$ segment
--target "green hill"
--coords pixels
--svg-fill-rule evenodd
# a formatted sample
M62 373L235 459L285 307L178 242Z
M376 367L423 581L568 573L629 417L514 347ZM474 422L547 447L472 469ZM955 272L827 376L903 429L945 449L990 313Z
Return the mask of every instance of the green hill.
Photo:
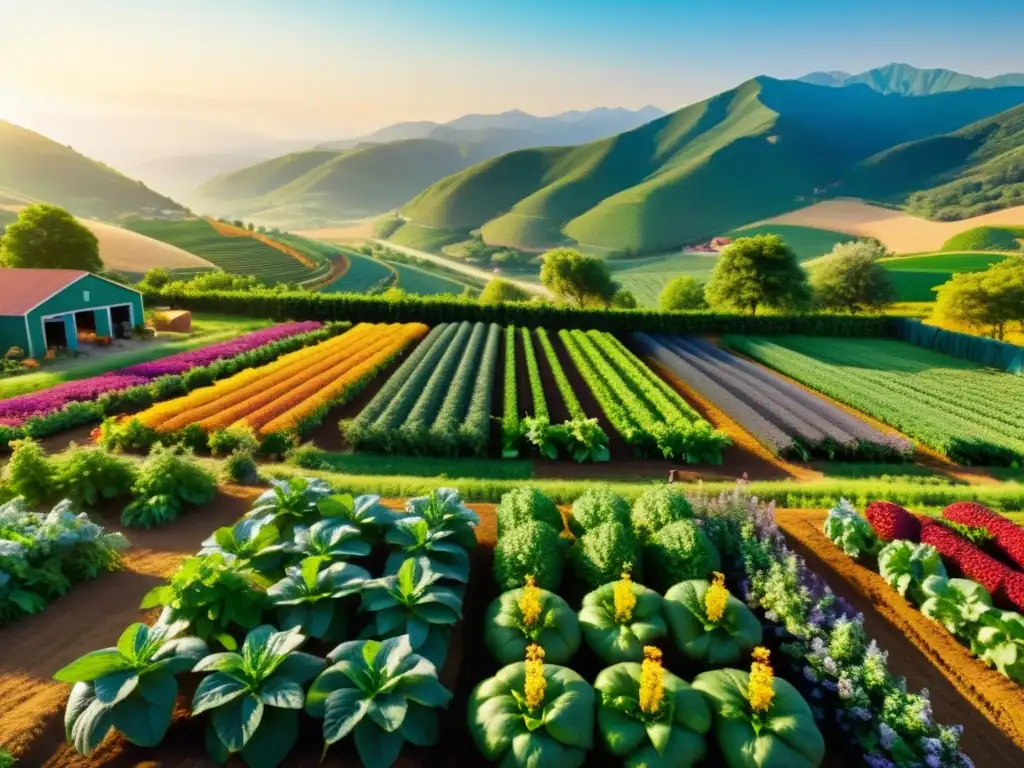
M984 226L964 231L946 241L943 246L942 251L1019 251L1024 250L1024 226L1018 227L1006 227Z
M851 170L840 186L841 193L898 203L905 203L910 212L928 218L943 220L957 220L1024 203L1024 104L950 133L929 137L890 148L867 159Z
M914 98L883 95L866 88L832 88L759 77L736 88L625 133L579 146L520 150L485 161L435 183L401 209L412 222L440 229L463 230L481 229L485 242L535 250L570 240L589 248L632 253L659 251L702 240L807 204L855 163L894 145L953 130L1024 101L1024 87L969 91Z
M808 261L828 254L837 244L854 241L856 237L845 233L822 229L790 225L770 224L744 228L730 232L726 236L733 239L740 237L749 237L764 234L779 235L795 253L800 261Z
M67 147L36 133L4 121L0 120L0 187L4 198L19 201L43 201L64 207L78 216L114 220L126 214L156 214L163 210L182 211L181 205L153 191L140 182L129 178L103 164L90 159Z
M884 259L878 263L886 269L897 295L897 301L906 302L934 301L936 297L934 289L950 280L957 273L982 271L1006 258L1003 254L967 253L948 253L944 253Z

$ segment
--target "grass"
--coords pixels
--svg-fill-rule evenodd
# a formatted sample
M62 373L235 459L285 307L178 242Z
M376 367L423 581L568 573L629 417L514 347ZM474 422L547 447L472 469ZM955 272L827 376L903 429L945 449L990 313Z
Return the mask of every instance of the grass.
M391 268L397 273L396 287L406 292L421 295L427 295L448 294L461 295L468 286L456 280L434 273L427 269L404 264L390 264Z
M716 254L695 254L674 252L655 256L630 259L614 259L608 261L614 279L633 292L641 306L658 307L658 298L663 288L673 277L690 276L705 282L710 275L718 258Z
M366 292L373 288L379 288L392 278L394 271L390 266L346 248L338 248L348 261L348 267L344 274L319 289L323 292Z
M480 458L445 458L422 456L383 455L358 453L354 454L323 452L317 456L328 471L355 476L402 475L413 477L442 478L471 476L475 478L505 480L525 480L533 477L533 462L526 460L515 460Z
M254 276L267 284L303 282L313 276L314 272L292 257L272 246L250 237L232 237L221 235L207 220L195 219L182 221L148 220L137 219L125 222L125 227L154 239L171 244L202 257L229 273Z
M95 359L83 358L63 358L48 364L42 369L33 373L0 380L0 400L54 386L61 383L93 377L121 368L163 358L178 353L199 347L228 340L249 332L271 325L271 321L237 316L193 313L193 332L187 336L180 334L161 334L168 341L145 345L121 352L104 353Z
M1024 250L1024 226L1015 227L981 226L959 233L944 243L942 251L1019 251Z
M835 231L801 226L777 224L768 224L735 230L725 235L730 238L749 237L764 234L780 235L802 263L828 254L837 244L854 241L856 237L849 234Z
M923 302L934 301L936 297L933 289L949 281L957 273L982 271L1006 258L1003 254L962 252L950 253L943 252L934 254L886 259L879 262L888 272L899 302Z
M466 233L442 228L435 228L409 222L405 222L386 239L395 244L428 252L439 253L443 247L465 239Z

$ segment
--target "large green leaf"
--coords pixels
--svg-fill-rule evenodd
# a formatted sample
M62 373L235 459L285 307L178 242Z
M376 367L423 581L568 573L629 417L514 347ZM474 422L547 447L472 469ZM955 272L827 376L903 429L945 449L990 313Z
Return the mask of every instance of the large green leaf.
M340 689L333 692L327 697L323 708L324 712L323 734L326 744L332 744L346 737L366 715L370 702L358 689Z
M431 746L438 743L440 736L439 722L436 710L432 707L410 702L400 730L406 741L418 746Z
M276 768L282 763L294 746L298 737L298 713L290 709L269 708L265 710L259 726L240 752L248 768Z
M271 707L287 709L302 709L305 701L303 687L298 683L282 676L275 675L261 684L258 694L263 703Z
M192 715L196 716L208 710L226 705L238 699L246 693L247 689L246 684L222 672L214 672L203 679L198 686L193 697L192 706Z
M306 701L306 711L309 716L318 719L323 718L326 701L334 691L346 689L360 691L355 682L343 671L335 665L326 669L315 679L307 692Z
M264 710L264 705L256 695L248 694L239 698L234 699L213 710L212 723L222 743L232 752L237 752L241 750L259 727Z
M142 623L136 623L129 626L120 636L117 643L117 649L125 658L130 659L133 663L137 663L141 660L149 642L150 632L148 626Z
M276 671L274 675L283 676L301 685L305 684L316 677L325 668L325 661L317 656L299 651L294 651L283 661Z
M113 726L124 735L128 741L142 747L155 747L162 741L171 723L177 691L177 683L171 675L146 675L141 681L138 690L139 694L121 702L111 709L111 721Z
M59 670L54 675L54 679L63 682L90 682L103 676L131 669L133 664L115 648L108 648L89 653L72 662Z
M96 679L93 684L97 700L105 707L112 707L131 695L138 685L140 678L133 668L108 674Z
M80 690L76 702L69 701L68 713L75 711L70 723L66 714L65 725L69 733L69 737L76 750L81 754L88 756L100 745L112 727L110 710L104 706L97 700L91 696L91 691L87 694ZM87 696L89 700L87 705L83 699ZM73 690L72 699L76 698ZM86 685L80 683L76 685Z
M393 764L401 752L404 743L404 739L400 732L388 732L381 729L369 720L363 720L356 727L354 733L355 745L360 758L366 768L387 768Z
M688 658L705 662L710 665L717 666L737 663L745 652L759 644L762 639L762 626L756 616L735 596L729 595L722 617L716 624L708 623L705 606L705 598L710 585L707 581L698 579L685 581L671 587L665 595L664 614L674 643L679 651Z
M376 696L371 700L366 715L379 727L390 733L399 729L405 716L408 706L406 698L400 694L390 693Z
M624 757L635 751L648 741L647 731L643 723L636 718L609 706L600 706L597 715L597 724L606 746L613 755ZM609 670L603 670L602 675Z

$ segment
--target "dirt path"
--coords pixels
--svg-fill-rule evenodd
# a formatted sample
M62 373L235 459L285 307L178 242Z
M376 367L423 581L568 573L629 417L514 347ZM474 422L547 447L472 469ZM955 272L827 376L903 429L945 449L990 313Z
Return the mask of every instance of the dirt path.
M928 620L884 582L878 574L856 563L831 544L821 531L826 512L822 510L779 510L776 515L793 548L806 559L810 567L825 579L836 593L846 598L858 610L864 613L867 633L890 653L890 667L895 673L905 676L913 690L928 688L937 721L964 725L962 748L978 766L1020 766L1024 762L1024 690L987 667L939 625Z

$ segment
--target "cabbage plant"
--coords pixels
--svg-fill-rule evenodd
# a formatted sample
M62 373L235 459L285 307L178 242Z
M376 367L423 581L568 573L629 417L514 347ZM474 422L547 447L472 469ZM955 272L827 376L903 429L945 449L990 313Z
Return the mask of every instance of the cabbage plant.
M941 624L951 633L966 640L973 638L977 627L983 616L994 611L990 594L983 586L972 580L966 579L948 579L942 576L934 575L926 578L922 584L921 593L925 599L920 605L921 612L929 618Z
M660 662L649 658L643 665L632 662L619 663L601 671L593 684L598 698L597 725L609 753L623 760L623 764L632 768L689 768L703 760L706 754L705 734L711 729L712 718L710 710L703 697L680 678L660 667Z
M450 540L471 551L476 545L475 528L480 524L479 516L464 504L458 491L453 488L437 488L427 496L412 498L407 503L405 520L420 519L425 520L431 532L450 531Z
M181 635L188 629L186 621L150 627L141 623L132 624L119 637L116 647L94 651L72 662L55 673L54 680L73 683L65 715L65 730L68 741L83 755L89 755L98 747L112 728L120 731L129 742L144 747L156 746L163 738L171 722L178 691L177 675L188 671L209 652L207 646L201 639Z
M424 658L413 652L407 635L383 640L353 641L341 644L327 656L331 664L313 681L306 698L306 713L322 721L326 748L352 734L360 762L367 768L386 768L396 761L406 741L417 746L430 746L438 743L440 732L436 709L449 704L453 694L438 682L436 667Z
M984 661L994 667L1002 674L1017 683L1024 685L1024 617L1017 613L1006 611L993 611L985 614L981 619L982 625L971 642L972 651Z
M370 573L363 568L345 562L331 563L327 557L314 555L305 558L296 565L287 567L285 577L267 589L267 598L270 605L276 608L283 629L300 629L307 636L323 640L336 641L343 638L348 626L346 608L341 599L359 592L370 579Z
M674 643L680 652L690 659L702 661L711 666L719 666L737 663L744 653L760 644L762 637L762 624L745 604L726 590L720 575L716 574L714 584L703 580L688 580L673 586L665 595L664 614Z
M883 544L866 519L858 513L848 500L844 498L828 512L824 525L824 533L829 540L846 554L857 559L863 555L877 555Z
M338 560L356 557L364 557L370 554L372 547L359 528L344 518L336 517L320 520L310 526L296 526L293 535L293 541L284 546L284 552L301 557L318 556L331 560Z
M318 512L318 502L332 494L328 484L322 480L296 477L288 480L275 480L271 482L272 488L261 494L254 502L246 517L253 518L267 518L275 522L284 535L288 535L294 526L320 516Z
M395 513L384 507L380 502L380 496L368 494L354 497L349 494L335 494L321 498L316 502L317 510L322 517L337 521L343 521L357 528L363 540L372 546L380 539L382 531L392 523L396 517Z
M318 675L325 666L324 660L297 650L306 639L296 628L282 632L268 625L262 625L249 632L239 653L231 652L211 654L194 666L193 673L209 672L197 687L192 703L192 717L211 712L206 732L206 748L214 760L224 764L231 754L238 753L250 768L277 768L292 748L298 738L299 712L304 707L304 686Z
M653 590L634 582L625 573L621 580L601 586L584 596L578 618L585 641L598 657L607 663L630 661L639 662L643 657L644 646L649 645L666 636L668 632L662 613L663 597Z
M385 537L385 542L394 547L385 564L385 570L388 575L396 574L404 562L411 557L417 558L424 569L439 574L440 577L463 583L468 582L470 569L469 555L466 549L453 539L454 530L432 530L425 519L411 517L396 521Z
M529 645L536 644L543 648L546 660L553 664L567 664L581 645L581 632L577 615L565 600L553 593L529 583L524 587L503 592L488 607L484 621L484 643L499 664L508 664L523 659Z
M904 540L895 540L886 545L878 554L878 564L880 574L888 584L896 589L902 597L907 597L908 591L917 604L922 602L924 598L921 588L925 579L931 575L946 577L946 569L938 552L934 546L927 544L920 544Z
M448 650L450 639L450 628L462 618L462 597L450 588L438 585L441 575L423 568L415 559L410 558L403 563L396 574L367 582L362 590L362 606L372 617L362 636L378 639L407 634L412 649L438 667L442 666Z

